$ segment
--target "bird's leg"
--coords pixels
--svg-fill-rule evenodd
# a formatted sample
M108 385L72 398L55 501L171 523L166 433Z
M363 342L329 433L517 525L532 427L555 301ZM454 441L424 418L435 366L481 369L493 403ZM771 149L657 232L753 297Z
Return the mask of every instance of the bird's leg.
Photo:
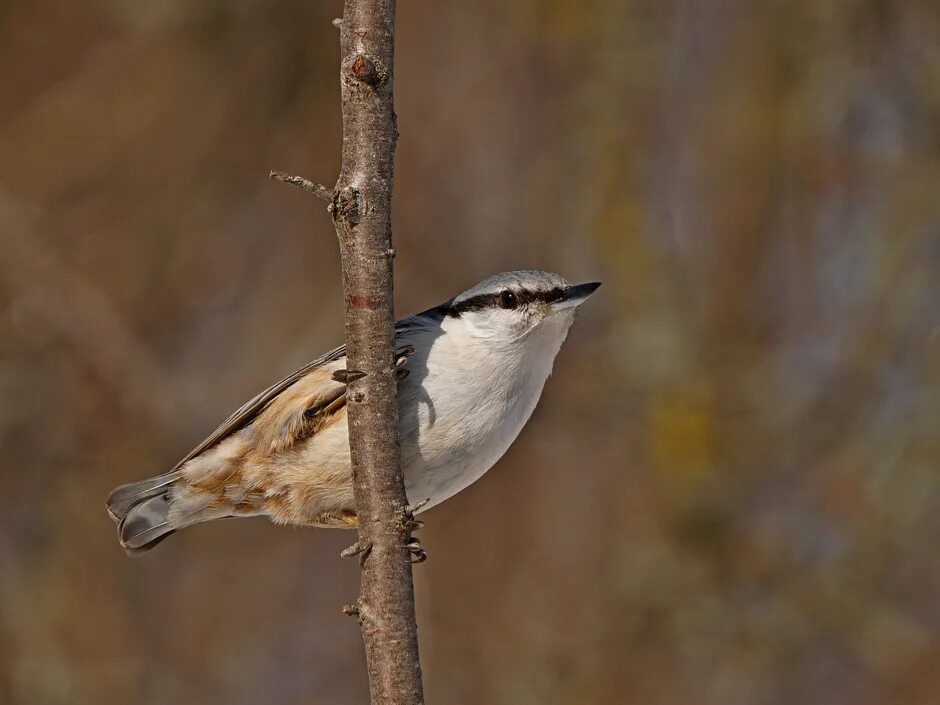
M410 553L412 563L420 563L425 561L428 557L427 553L422 547L418 538L412 535L412 532L423 527L425 523L414 518L414 513L430 501L430 497L414 505L406 505L401 508L400 513L399 525L400 529L405 536L405 548Z

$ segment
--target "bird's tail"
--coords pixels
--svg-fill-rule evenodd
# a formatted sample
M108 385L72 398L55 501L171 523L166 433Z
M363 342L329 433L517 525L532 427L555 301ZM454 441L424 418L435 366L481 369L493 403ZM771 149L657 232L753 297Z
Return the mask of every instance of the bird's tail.
M175 531L190 525L219 517L219 512L207 511L206 502L192 501L192 492L179 470L162 475L120 486L113 490L107 501L108 513L118 526L118 535L120 543L130 555L137 555L152 548Z

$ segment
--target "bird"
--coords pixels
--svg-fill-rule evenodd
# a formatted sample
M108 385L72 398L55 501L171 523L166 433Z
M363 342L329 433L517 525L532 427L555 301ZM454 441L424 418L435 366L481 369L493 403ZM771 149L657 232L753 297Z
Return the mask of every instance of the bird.
M407 498L423 512L473 484L503 456L532 415L579 306L601 285L598 281L573 286L560 275L538 270L519 270L493 275L441 304L399 320L395 327L401 459ZM118 528L118 540L130 556L145 552L175 532L195 524L228 517L265 516L277 524L351 529L358 526L353 490L346 415L347 371L345 345L331 350L250 399L166 474L116 487L107 499L107 511Z

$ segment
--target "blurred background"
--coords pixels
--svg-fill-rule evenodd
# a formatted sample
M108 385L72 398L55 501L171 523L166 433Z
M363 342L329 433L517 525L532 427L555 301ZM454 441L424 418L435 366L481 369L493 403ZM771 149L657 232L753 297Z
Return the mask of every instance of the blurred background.
M405 0L398 12L396 99L401 131L395 187L396 297L401 313L427 308L496 271L535 266L606 284L581 313L534 417L502 462L479 483L429 514L422 538L431 559L416 569L421 643L428 702L440 705L610 704L925 705L940 702L940 6L932 0L667 1ZM332 184L340 163L337 0L87 0L2 0L0 15L0 704L25 705L365 703L367 692L359 630L339 609L357 594L358 566L337 556L352 534L275 527L262 520L222 522L183 532L142 559L130 561L118 546L103 503L113 485L163 472L251 395L342 340L341 297L336 239L322 201L266 178L273 167Z

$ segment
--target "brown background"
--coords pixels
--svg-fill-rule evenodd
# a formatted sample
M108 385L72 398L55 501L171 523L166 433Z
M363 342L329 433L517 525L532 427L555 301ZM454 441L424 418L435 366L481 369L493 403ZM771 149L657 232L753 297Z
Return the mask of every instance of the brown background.
M397 103L401 129L395 199L399 311L431 306L496 271L535 266L605 283L573 330L534 418L504 460L484 480L426 516L430 561L417 569L419 620L430 704L928 705L940 699L940 16L934 0L798 0L787 2L571 0L402 0L399 11ZM166 470L245 398L341 340L337 245L323 203L265 177L275 167L330 182L339 170L338 2L274 0L4 0L0 16L0 704L362 704L367 698L358 630L338 609L356 594L357 566L337 556L352 534L278 528L261 521L224 522L184 532L141 560L128 560L118 547L102 504L111 486Z

